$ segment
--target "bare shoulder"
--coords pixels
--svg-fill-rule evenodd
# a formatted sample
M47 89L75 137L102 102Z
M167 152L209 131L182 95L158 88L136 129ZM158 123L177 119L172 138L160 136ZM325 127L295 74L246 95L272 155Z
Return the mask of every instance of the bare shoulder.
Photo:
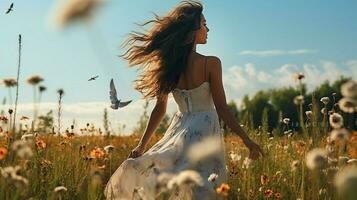
M221 72L222 71L221 62L220 58L216 56L205 56L205 57L207 60L207 68L209 72L209 73L215 75L213 74L219 75Z

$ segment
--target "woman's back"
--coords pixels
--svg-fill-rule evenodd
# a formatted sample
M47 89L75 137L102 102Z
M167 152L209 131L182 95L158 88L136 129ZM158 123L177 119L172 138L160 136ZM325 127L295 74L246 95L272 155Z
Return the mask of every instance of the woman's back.
M186 71L181 76L177 84L176 88L179 89L188 90L196 88L203 84L205 82L209 82L209 72L207 64L208 56L204 56L200 54L196 53L188 59L188 65Z
M212 98L212 94L210 88L210 83L208 78L207 65L207 57L201 55L192 59L193 65L189 66L188 67L187 73L185 73L185 77L180 77L180 81L182 82L177 85L181 84L187 87L178 87L172 91L175 101L177 104L178 111L191 113L196 112L200 112L205 111L214 110L214 103Z

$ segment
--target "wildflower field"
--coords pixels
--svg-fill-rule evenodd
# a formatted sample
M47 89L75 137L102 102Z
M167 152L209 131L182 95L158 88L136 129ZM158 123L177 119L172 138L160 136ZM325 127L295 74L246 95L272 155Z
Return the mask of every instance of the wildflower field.
M292 87L257 93L256 99L243 98L244 108L241 112L241 116L235 115L241 126L252 139L263 148L265 156L253 161L248 158L249 153L239 137L221 123L221 130L224 135L226 167L228 182L220 184L215 183L218 175L213 172L207 177L201 177L194 171L186 171L176 188L191 187L201 184L203 179L208 180L216 194L224 199L254 200L259 199L314 200L357 200L357 83L354 77L338 82L331 87L327 84L323 85L317 90L307 94L303 73L295 73L294 78L297 82L297 89ZM108 112L104 110L103 128L91 126L88 122L85 127L64 127L62 107L66 90L59 88L57 92L56 108L45 115L40 113L42 94L48 89L41 83L45 80L39 75L30 76L25 82L33 88L33 116L23 116L17 105L30 100L19 98L19 86L24 82L22 74L22 35L19 33L16 48L17 66L10 70L16 74L16 78L1 77L1 98L5 99L0 108L0 200L43 200L86 199L91 200L104 199L104 187L117 168L137 145L147 124L143 116L133 135L119 136L108 130ZM93 70L85 67L96 60L105 72L111 65L106 60L105 44L106 34L101 34L101 25L106 24L117 37L121 33L112 30L120 29L124 19L117 18L120 12L116 11L109 16L113 19L97 26L86 26L87 36L95 54L77 54L72 48L78 44L66 44L61 40L69 54L66 60L73 61L73 55L80 60L88 61L79 66L83 72ZM65 28L75 21L81 21L88 25L89 19L102 2L98 0L84 1L69 1L58 8L54 16L57 28ZM27 53L31 51L37 52L28 56L26 60L31 60L31 56L39 56L38 66L47 59L54 63L60 54L58 43L51 46L42 46L41 40L52 45L52 35L47 42L41 32L37 32L36 27L26 21L29 26L15 31L27 31L24 35L36 32L36 38L27 37L29 46ZM329 30L324 32L318 32L318 39L325 43L339 39L340 31L331 40L327 35L331 28L341 31L348 44L353 40L345 35L350 24L342 24L343 20L330 19L304 27L306 33L293 36L287 31L284 36L291 36L294 44L300 42L294 38L303 34L303 41L308 41L309 31L319 24L327 24ZM262 57L283 55L294 56L317 52L311 49L258 51L240 51L239 56L255 54ZM264 28L264 33L271 41L276 34L269 33L268 29L283 31L280 19L288 17L271 9L268 14L278 13L279 21L273 19L268 26L255 25ZM165 123L160 124L160 134L153 134L147 149L159 141L168 126L168 118L164 118ZM239 40L239 44L233 44L236 38L229 38L228 35L220 35L216 43L240 46L247 38ZM11 5L6 12L8 21L15 27L14 18L9 17L24 7ZM340 54L353 51L347 46L328 46L324 44L321 49L335 49ZM258 71L263 84L276 80L268 73ZM228 28L239 26L239 30L262 31L251 26L244 27L240 25L230 24ZM144 187L134 191L134 200L147 200L140 192ZM207 144L202 146L204 155L218 153L205 148L216 148ZM66 82L69 74L54 74L58 81ZM216 20L217 30L228 30L227 27L218 27L228 15ZM242 69L230 68L229 72L233 79L242 79L242 77L232 77ZM27 15L19 15L18 19L33 18L38 21L37 15L31 13ZM252 77L255 73L254 68L246 68L247 74ZM330 13L322 7L305 13L314 13L321 10L325 13ZM344 26L338 27L330 26L330 21L336 21ZM169 184L166 181L159 186L171 191ZM209 47L218 53L224 48L220 46ZM252 22L258 16L250 17L238 17ZM266 43L266 41L256 41L257 36L251 35L255 43ZM314 76L317 72L304 65ZM286 70L291 64L284 65L280 70ZM299 24L296 18L288 24ZM322 52L323 59L328 58L326 51ZM290 30L296 32L301 28L297 26ZM350 66L357 66L355 60L350 62ZM46 51L50 52L50 48L56 50L47 56ZM23 73L34 72L28 67ZM326 68L332 70L331 63L327 63ZM245 14L254 13L256 10L242 12ZM342 9L344 17L351 16ZM330 77L339 70L327 73ZM132 8L146 7L133 4ZM132 15L143 15L130 10ZM93 81L99 76L94 76L87 81ZM252 67L251 61L247 60L247 65ZM42 52L33 49L42 47ZM110 76L114 76L112 72L106 71ZM247 85L250 85L251 79L247 79ZM79 93L84 92L73 86ZM327 18L317 14L318 18ZM238 36L244 32L235 32ZM228 54L235 58L237 54ZM43 12L36 9L36 14ZM70 74L77 80L77 75ZM57 114L52 118L52 111ZM211 8L220 7L213 4ZM302 9L293 7L294 11ZM278 23L280 27L272 27ZM158 194L158 199L164 199ZM38 9L42 6L33 6ZM321 40L326 36L326 41Z
M265 153L265 158L254 161L247 159L248 152L238 136L230 133L225 135L226 158L228 182L221 185L216 185L214 172L210 177L202 177L210 180L217 193L227 199L355 199L357 195L355 190L357 183L357 132L343 127L344 118L338 113L343 111L339 109L327 112L313 109L305 113L310 122L305 123L304 132L287 131L283 136L275 137L263 127L256 129L245 128L247 132L263 149ZM124 136L89 136L83 132L99 131L88 127L81 129L80 133L68 131L60 136L49 133L34 132L30 129L23 129L17 132L12 132L10 121L13 111L1 116L0 159L0 199L104 199L103 190L106 183L117 167L124 161L140 139L140 135ZM351 102L355 96L347 96L356 91L350 89L357 86L355 82L351 81L342 86L347 91L343 93ZM154 135L150 142L149 147L159 140L162 136ZM22 127L30 121L28 117L22 116L21 121ZM284 118L282 122L289 127L290 119ZM328 98L321 98L322 103L328 103ZM323 121L313 121L324 117L329 120ZM352 111L347 109L348 104L344 111ZM142 200L146 197L137 197Z

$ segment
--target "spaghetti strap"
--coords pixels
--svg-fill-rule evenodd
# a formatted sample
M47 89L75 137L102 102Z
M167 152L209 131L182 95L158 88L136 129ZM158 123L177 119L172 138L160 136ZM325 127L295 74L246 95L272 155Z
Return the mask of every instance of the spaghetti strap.
M204 71L204 75L205 81L207 80L206 77L206 67L207 61L207 57L205 57L205 64L204 69L205 67Z

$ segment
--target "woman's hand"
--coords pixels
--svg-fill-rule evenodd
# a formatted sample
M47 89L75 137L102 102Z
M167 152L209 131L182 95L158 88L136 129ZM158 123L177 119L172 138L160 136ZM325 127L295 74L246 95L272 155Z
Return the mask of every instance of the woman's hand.
M253 160L254 160L258 159L260 155L263 157L264 157L264 154L262 150L258 144L257 144L253 141L249 139L248 139L244 141L245 146L246 145L250 152L249 153L249 158Z
M144 153L145 149L145 147L146 146L142 145L139 144L138 146L133 149L128 157L129 158L135 158L140 156Z

